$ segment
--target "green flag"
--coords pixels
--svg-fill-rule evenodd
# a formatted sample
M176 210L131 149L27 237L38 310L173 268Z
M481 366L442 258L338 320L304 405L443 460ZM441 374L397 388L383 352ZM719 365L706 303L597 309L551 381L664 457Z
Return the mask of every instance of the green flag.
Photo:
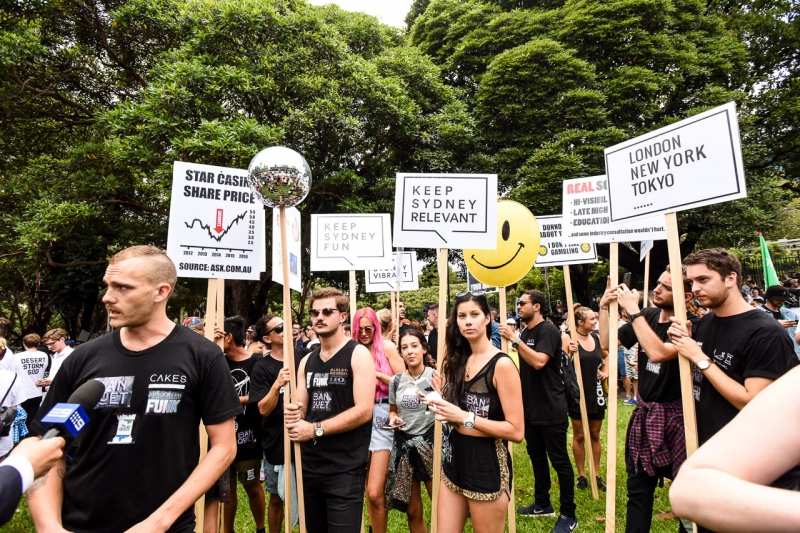
M760 246L762 259L762 267L764 275L765 285L765 289L774 285L780 285L780 283L768 250L766 242L759 231Z

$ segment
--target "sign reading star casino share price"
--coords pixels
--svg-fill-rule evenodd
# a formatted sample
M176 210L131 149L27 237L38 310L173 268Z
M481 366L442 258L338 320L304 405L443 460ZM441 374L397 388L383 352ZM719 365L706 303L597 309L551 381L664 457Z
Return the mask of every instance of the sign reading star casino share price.
M417 257L415 251L405 251L401 252L395 252L392 257L392 268L375 270L369 270L365 272L366 284L366 293L396 291L398 283L398 273L399 279L400 290L405 291L410 291L419 290L419 285ZM396 268L398 259L400 260L400 268Z
M562 239L568 243L603 243L651 240L663 240L667 239L665 216L660 214L634 220L612 223L610 217L610 205L606 176L597 176L563 181L563 220Z
M264 222L265 218L263 205L255 199L248 182L248 170L237 169L182 162L174 162L172 192L170 207L167 254L174 263L179 277L259 280L264 254L258 248L263 242Z
M392 262L391 227L389 214L332 214L328 215L311 215L311 246L310 271L335 271L366 270L374 268L389 268Z
M606 169L610 201L610 218L614 222L660 213L675 212L746 197L746 188L735 104L732 102L609 148L605 150Z
M561 215L536 216L540 229L541 238L538 257L533 267L559 266L563 265L596 263L598 259L595 245L588 242L570 244L565 242L562 237L563 219Z
M494 249L496 245L497 205L497 174L411 174L397 173L397 180L394 219L394 246L400 248Z

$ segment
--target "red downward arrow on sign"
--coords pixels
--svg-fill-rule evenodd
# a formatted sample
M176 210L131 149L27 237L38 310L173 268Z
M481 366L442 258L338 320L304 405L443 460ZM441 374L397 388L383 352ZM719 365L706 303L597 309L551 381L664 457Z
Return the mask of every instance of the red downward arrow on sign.
M223 209L217 209L216 212L216 224L214 229L215 229L217 233L221 233L223 230Z

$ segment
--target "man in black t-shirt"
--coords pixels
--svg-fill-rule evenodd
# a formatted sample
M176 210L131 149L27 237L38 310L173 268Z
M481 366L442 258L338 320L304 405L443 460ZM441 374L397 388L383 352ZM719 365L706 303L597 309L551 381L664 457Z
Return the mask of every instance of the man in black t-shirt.
M721 247L694 252L684 260L694 295L702 306L712 310L697 324L693 340L686 328L676 322L669 329L669 336L681 355L693 362L693 377L699 441L701 446L736 416L741 409L757 394L797 364L792 344L780 324L770 316L749 306L740 294L741 264L736 256Z
M518 304L518 313L523 330L518 337L514 328L504 325L500 326L500 334L511 342L511 347L518 351L525 421L525 438L534 473L535 489L534 502L530 505L517 510L517 514L524 517L555 516L555 511L551 505L549 492L551 485L548 457L558 477L560 488L560 516L554 531L561 531L565 526L567 531L572 531L578 524L575 513L574 492L575 478L567 450L568 421L566 392L560 368L561 336L558 328L543 318L548 304L543 293L536 290L528 290L521 295Z
M216 334L223 336L226 359L235 390L243 407L243 413L236 417L235 428L237 451L230 473L230 498L226 505L225 522L225 533L233 533L238 502L236 486L237 478L244 488L249 500L249 506L257 529L255 533L265 533L265 496L260 480L262 450L261 445L261 416L256 407L248 406L251 383L251 377L255 363L261 359L261 355L252 354L244 349L245 331L245 320L240 315L224 319L224 331L216 330Z
M249 398L250 408L256 408L260 413L262 434L261 439L264 457L265 490L270 494L267 512L270 533L280 533L284 515L283 501L279 496L279 478L276 467L284 464L284 419L283 399L284 387L289 381L289 367L284 367L283 348L283 333L284 321L276 315L266 315L257 322L255 330L255 338L272 346L270 353L263 357L254 365L251 380L251 386ZM296 368L308 351L304 348L294 346L294 359Z
M69 471L63 459L28 490L28 505L37 531L69 531L77 533L119 533L133 528L137 531L167 531L171 533L191 533L194 529L194 503L210 488L229 466L236 453L234 417L243 411L230 383L230 377L221 349L207 339L168 320L165 306L176 282L175 264L161 251L151 246L138 246L126 249L111 258L103 280L109 288L103 297L114 332L79 346L62 365L40 409L40 418L58 402L65 402L80 385L93 378L105 384L105 394L90 415L90 419L73 446ZM212 445L200 464L199 425L202 418ZM38 419L33 426L40 435L48 429Z
M344 337L342 326L348 317L349 298L336 288L323 288L313 293L309 305L314 329L320 337L321 345L301 361L295 401L285 407L285 421L292 441L301 443L306 520L308 533L322 533L332 530L344 533L360 531L363 514L363 496L376 382L375 365L368 348Z
M628 498L626 533L648 533L651 528L655 490L661 477L673 479L686 457L685 438L678 355L676 348L670 343L667 332L671 324L670 317L674 315L674 305L671 274L668 269L659 277L652 296L655 307L639 309L640 295L623 284L613 287L609 283L600 303L600 336L602 348L608 349L609 329L609 316L607 310L610 303L617 300L621 309L628 313L632 320L618 329L618 343L628 349L639 343L638 362L639 386L637 406L631 416L625 442ZM692 298L691 285L684 273L683 298L688 301ZM689 319L694 323L699 319L692 314ZM654 441L661 443L656 449Z

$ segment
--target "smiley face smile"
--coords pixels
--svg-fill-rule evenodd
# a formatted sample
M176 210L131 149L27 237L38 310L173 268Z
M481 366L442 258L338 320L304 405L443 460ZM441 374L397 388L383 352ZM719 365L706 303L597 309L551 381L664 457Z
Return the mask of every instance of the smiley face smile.
M514 261L519 253L526 246L520 242L518 248L513 257L504 263L500 265L494 266L489 266L482 263L476 258L474 254L471 256L472 260L476 262L476 263L484 268L492 270L499 269L504 267Z

